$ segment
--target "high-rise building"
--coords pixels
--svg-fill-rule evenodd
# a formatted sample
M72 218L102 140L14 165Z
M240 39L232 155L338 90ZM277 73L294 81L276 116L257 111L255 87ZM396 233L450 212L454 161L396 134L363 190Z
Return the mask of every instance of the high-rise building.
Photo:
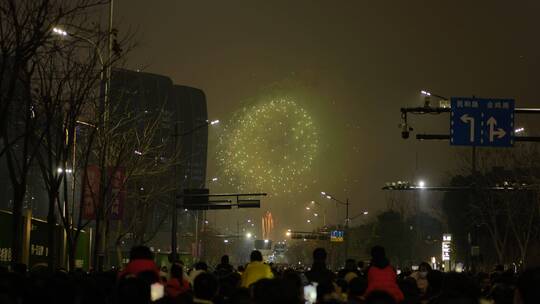
M180 188L204 188L206 180L208 130L206 98L202 90L186 86L174 85L169 77L155 74L120 69L114 71L112 75L111 86L112 95L111 102L116 98L120 98L129 110L139 112L150 112L162 106L169 115L166 120L170 125L160 132L163 141L171 143L171 149L178 149L180 156L176 173ZM172 144L177 142L177 148Z
M182 188L204 188L206 183L206 168L207 156L208 134L208 119L205 93L202 90L190 87L175 85L172 90L172 100L175 104L177 117L179 122L179 133L181 137L180 144L180 157L179 176L183 179Z
M183 189L192 188L204 188L206 183L207 154L208 138L208 123L206 99L204 92L199 89L186 86L174 85L170 77L154 74L120 69L113 71L111 83L111 104L115 97L125 103L130 111L150 114L158 108L163 107L166 115L163 120L166 125L160 130L156 140L166 143L169 154L178 157L177 164L171 168L170 176L176 180L176 191L171 194L170 201L176 200L176 194L182 193ZM170 206L164 205L160 208L154 208L153 221L154 228L160 224L160 228L150 245L168 250L170 245ZM196 212L180 212L179 222L180 252L190 251L193 240L184 238L187 235L194 235L194 230L197 226L201 227L202 217Z

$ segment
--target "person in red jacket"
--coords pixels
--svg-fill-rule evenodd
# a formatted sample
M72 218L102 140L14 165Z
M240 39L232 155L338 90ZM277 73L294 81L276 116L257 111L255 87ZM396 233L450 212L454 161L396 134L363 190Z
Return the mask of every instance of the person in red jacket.
M118 275L119 278L136 277L139 273L146 272L154 272L159 279L159 269L154 260L154 256L151 250L146 246L136 246L131 249L130 254L130 261L125 267Z
M176 263L171 266L170 273L170 278L167 283L165 291L168 296L172 298L175 298L184 293L188 291L190 288L189 282L187 280L183 275L183 270L181 264Z
M363 297L367 297L372 291L381 291L387 293L398 303L404 300L404 296L397 283L396 279L397 275L395 269L391 266L389 261L386 257L384 246L374 246L371 250L372 261L367 274L368 282L368 287Z

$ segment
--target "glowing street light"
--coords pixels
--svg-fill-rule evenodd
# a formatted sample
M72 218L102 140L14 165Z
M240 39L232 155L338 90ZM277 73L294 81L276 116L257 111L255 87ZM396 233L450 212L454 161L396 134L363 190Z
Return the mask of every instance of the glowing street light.
M62 36L66 36L68 35L67 31L60 29L62 28L54 27L52 30L54 34Z
M310 210L310 207L305 207L306 210Z
M287 237L290 237L291 236L291 232L289 231L287 231L286 234Z
M247 233L246 234L246 239L251 239L252 238L252 234L249 232Z
M224 241L225 244L229 243L229 241L230 240L226 239Z
M425 96L431 96L431 93L427 91L423 90L421 90L421 94Z
M309 219L308 218L307 223L311 223L311 219Z
M520 133L525 131L525 128L521 127L514 130L516 131L513 132L517 133L515 134Z
M58 169L57 167L57 172L59 173L63 173L64 171L64 169L60 167ZM73 172L71 168L70 170L69 168L65 170L65 173L71 173Z
M211 122L210 120L210 125L214 125L219 124L220 121L218 120L212 120Z
M361 214L366 215L370 214L369 213L368 211L365 211Z
M418 183L418 187L423 188L425 187L425 182L422 180L421 179Z

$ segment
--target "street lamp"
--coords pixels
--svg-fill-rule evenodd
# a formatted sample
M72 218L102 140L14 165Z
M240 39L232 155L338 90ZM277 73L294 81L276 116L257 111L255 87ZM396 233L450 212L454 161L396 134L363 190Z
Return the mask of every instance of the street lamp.
M346 208L345 229L345 236L346 234L345 243L345 255L348 256L348 237L349 239L348 231L350 218L349 217L349 200L350 199L346 198L345 202L342 201L336 198L330 194L323 191L322 193L321 191L321 195L326 197L327 199L335 201L335 202L345 206Z
M62 36L66 36L69 34L66 31L56 27L55 26L52 30L54 34L56 34Z
M61 28L57 27L53 27L52 32L55 35L66 37L70 36L80 40L82 40L90 44L94 48L100 62L102 69L102 73L104 73L105 66L105 62L101 53L100 49L96 43L90 39L67 31ZM105 79L104 75L102 74L101 81L104 81ZM103 92L107 94L107 91Z
M173 193L173 198L171 202L172 207L171 222L172 227L171 230L171 246L172 250L171 254L174 261L178 260L177 259L177 241L178 219L176 200L176 195L177 194ZM210 125L215 125L219 123L219 120L215 120L211 121L207 120L205 122L183 133L179 133L178 121L174 121L174 135L173 133L174 142L173 143L175 151L178 149L178 137L183 137L194 134L197 131L201 129ZM199 242L198 235L198 228L196 228L195 235L195 242L198 246ZM177 167L175 164L174 169L174 179L177 180ZM215 177L211 181L216 182L219 178ZM196 216L198 222L198 213ZM199 253L197 250L197 256Z
M359 217L364 216L366 216L370 213L366 210L362 212L361 213L351 217L350 219L351 221Z
M418 187L423 188L425 187L425 182L422 180L421 179L418 183Z
M447 100L449 99L445 97L431 92L426 90L421 90L420 92L422 96L428 97L433 96L443 100Z
M424 107L430 107L430 100L431 96L433 96L439 99L441 104L441 101L445 101L449 100L445 97L425 90L421 90L420 92L423 97L424 95ZM446 107L445 105L444 107Z
M252 238L252 234L249 232L247 233L246 234L246 239L251 239Z

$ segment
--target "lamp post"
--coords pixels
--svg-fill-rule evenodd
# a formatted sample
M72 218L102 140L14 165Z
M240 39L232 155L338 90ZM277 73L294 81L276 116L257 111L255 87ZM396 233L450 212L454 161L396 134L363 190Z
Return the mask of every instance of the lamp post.
M177 194L173 193L173 197L171 207L172 207L171 222L171 231L172 229L171 238L171 261L175 263L178 259L177 237L178 223L178 212L176 204L176 200ZM179 134L178 126L178 122L175 122L174 131L174 151L176 152L178 148L178 137L182 137L190 135L201 129L210 125L215 125L219 124L219 120L207 121L206 122L187 131ZM196 236L195 245L198 253L198 226L196 228L195 235ZM177 181L177 165L174 165L174 180ZM196 219L196 227L197 226L198 222L198 215Z
M324 197L330 200L332 200L339 204L343 205L346 207L345 228L345 255L347 258L348 254L348 248L349 238L348 231L350 218L349 220L349 207L350 203L349 202L349 198L346 198L345 202L336 198L332 195L323 191L321 194Z

